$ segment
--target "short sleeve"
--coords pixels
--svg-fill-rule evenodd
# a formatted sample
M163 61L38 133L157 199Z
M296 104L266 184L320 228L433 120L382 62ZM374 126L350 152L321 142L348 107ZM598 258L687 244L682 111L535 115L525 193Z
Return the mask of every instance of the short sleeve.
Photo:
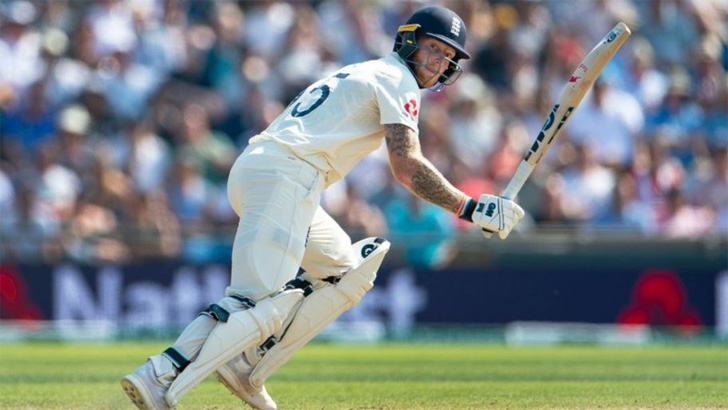
M375 88L375 92L380 114L380 124L404 124L418 132L418 122L420 107L420 96L419 92L408 91L402 87L397 87L396 84L386 81L381 81Z

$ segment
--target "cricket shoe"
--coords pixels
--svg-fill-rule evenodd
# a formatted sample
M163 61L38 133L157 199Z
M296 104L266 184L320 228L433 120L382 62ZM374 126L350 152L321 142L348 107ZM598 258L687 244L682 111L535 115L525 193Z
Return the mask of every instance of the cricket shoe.
M151 359L138 368L132 373L124 377L121 382L122 388L132 402L141 410L170 410L172 409L165 400L165 394L170 384L169 380L166 383L160 380L155 373Z
M250 384L249 377L253 368L242 353L216 370L216 375L220 382L232 393L255 409L260 410L277 410L277 406L275 402L268 393L263 385L261 388L256 388Z

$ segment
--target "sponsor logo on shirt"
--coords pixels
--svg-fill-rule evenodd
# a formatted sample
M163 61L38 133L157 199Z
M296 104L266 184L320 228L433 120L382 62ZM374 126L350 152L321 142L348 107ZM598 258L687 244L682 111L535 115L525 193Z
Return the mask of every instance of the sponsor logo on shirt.
M404 108L405 112L413 119L416 119L418 114L417 103L418 102L414 99L410 99L404 104Z

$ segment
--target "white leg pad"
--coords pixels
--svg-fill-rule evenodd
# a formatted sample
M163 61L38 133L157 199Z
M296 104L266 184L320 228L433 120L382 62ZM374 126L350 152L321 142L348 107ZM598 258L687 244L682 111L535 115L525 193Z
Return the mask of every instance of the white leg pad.
M295 312L290 324L276 345L269 349L255 366L249 380L252 386L256 388L261 388L268 377L281 366L287 362L294 353L306 344L343 313L358 303L373 286L376 274L391 245L388 241L376 238L368 238L353 245L360 259L358 265L343 275L339 282L334 285L323 282L326 286L318 288L305 298L299 309Z
M182 396L198 384L220 366L240 354L246 349L261 343L272 334L278 332L287 316L303 299L303 291L296 289L280 292L257 302L254 308L236 312L230 314L226 322L218 322L205 341L197 358L184 369L172 384L166 394L165 399L171 408L176 406Z

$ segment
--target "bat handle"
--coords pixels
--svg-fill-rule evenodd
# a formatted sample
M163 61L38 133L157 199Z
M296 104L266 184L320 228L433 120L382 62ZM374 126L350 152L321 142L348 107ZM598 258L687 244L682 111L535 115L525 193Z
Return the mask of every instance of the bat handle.
M512 200L516 197L534 169L534 167L526 161L522 160L517 169L514 175L510 180L508 185L501 195L503 197L507 199Z

